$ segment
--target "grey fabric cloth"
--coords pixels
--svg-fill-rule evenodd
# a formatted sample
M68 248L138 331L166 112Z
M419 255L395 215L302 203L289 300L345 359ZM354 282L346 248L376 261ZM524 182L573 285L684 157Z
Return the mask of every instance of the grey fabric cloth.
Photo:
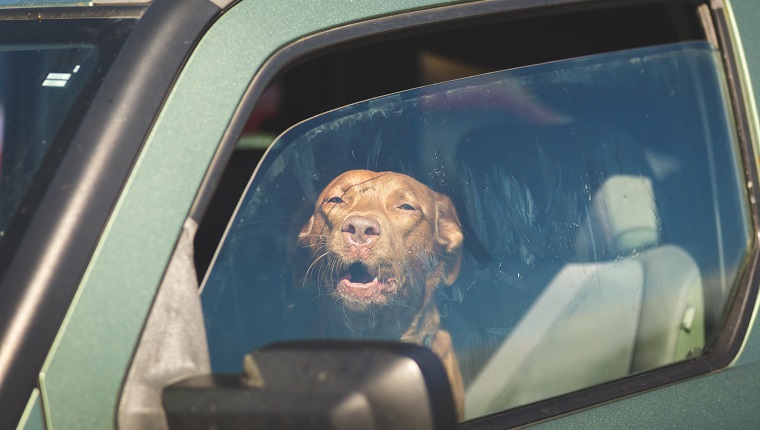
M171 383L193 375L210 373L210 364L204 323L193 257L193 240L198 224L189 218L185 223L181 236L168 269L160 286L141 338L121 396L117 421L120 429L167 429L168 425L162 405L162 388Z

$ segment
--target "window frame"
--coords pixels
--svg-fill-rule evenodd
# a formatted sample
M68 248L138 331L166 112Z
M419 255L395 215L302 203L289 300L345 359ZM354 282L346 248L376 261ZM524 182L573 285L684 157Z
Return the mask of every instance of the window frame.
M759 184L757 170L751 160L756 159L751 135L749 114L746 104L736 49L732 40L726 8L718 2L687 1L710 9L702 18L707 20L706 25L715 30L714 40L708 36L721 52L740 153L743 172L749 184L744 191L748 204L753 232L744 261L739 273L733 297L729 298L724 324L711 350L699 357L574 392L461 423L459 428L470 429L517 426L554 417L612 400L618 399L698 376L712 373L729 366L738 355L747 333L758 291L760 275L760 250L757 234L760 229L760 220L756 205L757 193L751 184ZM448 5L367 20L316 33L285 46L271 56L254 76L233 116L204 179L189 214L194 220L201 220L247 120L259 98L269 84L288 67L327 51L382 37L402 37L399 33L412 34L428 26L454 26L466 22L487 20L497 15L509 14L522 17L559 10L566 12L598 7L619 7L634 3L625 0L600 2L589 0L562 0L555 2L544 0L528 0L517 2L510 0L493 1Z
M0 20L25 20L42 26L47 21L83 19L126 19L136 21L111 60L110 66L67 145L67 151L57 156L61 158L45 187L58 192L43 192L34 204L36 208L11 243L1 249L0 286L3 296L0 307L0 343L4 352L0 372L0 401L4 406L0 414L0 428L10 428L17 425L30 396L39 386L40 372L50 351L56 347L56 338L85 273L124 185L154 121L165 101L165 96L195 45L184 41L197 41L211 20L219 15L220 7L205 0L182 1L170 0L157 6L137 5L6 8L0 11ZM125 99L140 100L140 103L113 103ZM157 25L163 22L174 22L174 25Z

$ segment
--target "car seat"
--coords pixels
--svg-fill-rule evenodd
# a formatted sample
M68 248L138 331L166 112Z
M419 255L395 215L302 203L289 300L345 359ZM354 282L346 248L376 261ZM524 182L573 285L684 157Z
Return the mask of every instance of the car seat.
M686 358L704 346L702 287L700 273L694 260L678 246L660 243L660 229L651 181L645 176L612 175L594 194L576 234L575 247L578 262L568 263L557 273L516 327L468 387L466 395L467 416L478 416L505 408L529 403L602 383Z

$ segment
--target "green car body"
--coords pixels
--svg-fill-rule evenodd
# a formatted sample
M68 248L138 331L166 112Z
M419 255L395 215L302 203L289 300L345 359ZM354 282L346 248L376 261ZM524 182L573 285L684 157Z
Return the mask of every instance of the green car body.
M302 37L319 37L321 32L359 22L419 10L447 7L455 3L435 0L344 1L340 0L244 0L231 4L221 4L220 13L197 42L165 98L116 201L41 369L37 388L29 396L26 408L18 424L19 429L39 429L108 428L114 426L121 390L150 308L182 229L221 142L231 139L228 129L241 108L241 100L261 93L272 72L261 72L274 55ZM748 304L752 314L739 351L728 366L583 409L548 418L534 425L547 428L755 428L760 421L755 401L760 390L760 340L756 318L759 302ZM760 143L760 130L755 97L760 91L760 4L756 0L723 0L729 35L736 48L735 58L753 143ZM4 8L99 7L53 1L4 4Z

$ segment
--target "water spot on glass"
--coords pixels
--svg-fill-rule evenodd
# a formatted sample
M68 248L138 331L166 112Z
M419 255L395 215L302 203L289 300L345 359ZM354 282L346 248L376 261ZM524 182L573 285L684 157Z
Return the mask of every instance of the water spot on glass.
M512 328L499 328L493 327L495 328L486 328L486 332L502 336L507 336L512 332Z

